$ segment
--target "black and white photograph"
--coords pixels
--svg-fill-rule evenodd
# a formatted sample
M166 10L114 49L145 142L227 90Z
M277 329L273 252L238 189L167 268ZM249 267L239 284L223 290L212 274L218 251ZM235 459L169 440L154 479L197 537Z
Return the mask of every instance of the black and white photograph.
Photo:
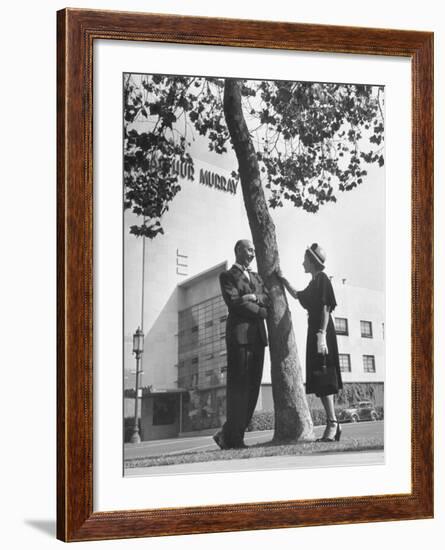
M379 464L384 463L385 345L385 87L378 84L239 79L182 75L123 73L123 278L124 282L123 387L124 476L139 476Z

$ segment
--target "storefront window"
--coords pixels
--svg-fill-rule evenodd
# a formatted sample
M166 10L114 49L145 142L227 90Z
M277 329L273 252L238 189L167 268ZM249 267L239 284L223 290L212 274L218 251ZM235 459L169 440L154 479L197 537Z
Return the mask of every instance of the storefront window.
M176 396L155 396L153 403L153 425L163 425L174 424L176 421Z

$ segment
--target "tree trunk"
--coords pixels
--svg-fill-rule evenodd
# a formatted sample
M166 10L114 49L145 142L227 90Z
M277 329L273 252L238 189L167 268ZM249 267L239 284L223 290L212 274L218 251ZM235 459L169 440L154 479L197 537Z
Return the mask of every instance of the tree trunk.
M274 224L269 212L261 181L258 161L242 111L240 84L238 80L226 79L224 94L224 111L226 121L239 164L239 172L244 201L256 254L259 271L270 293L272 305L267 322L270 344L271 372L275 419L275 428L274 441L286 441L313 438L313 425L307 403L303 382L301 367L298 356L290 312L284 290L274 273L279 264L279 257Z

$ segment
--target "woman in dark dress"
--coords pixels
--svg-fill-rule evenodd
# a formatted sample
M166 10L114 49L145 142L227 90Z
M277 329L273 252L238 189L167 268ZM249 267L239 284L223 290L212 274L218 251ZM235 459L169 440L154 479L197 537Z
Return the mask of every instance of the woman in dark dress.
M279 269L276 273L291 296L298 300L308 313L308 326L306 356L306 393L315 393L321 400L326 413L327 423L323 436L316 441L339 441L341 434L341 427L336 417L333 396L342 388L342 384L335 327L331 315L337 304L330 279L324 272L326 256L323 249L315 242L306 250L303 265L306 273L310 273L312 278L308 286L302 291L295 290Z

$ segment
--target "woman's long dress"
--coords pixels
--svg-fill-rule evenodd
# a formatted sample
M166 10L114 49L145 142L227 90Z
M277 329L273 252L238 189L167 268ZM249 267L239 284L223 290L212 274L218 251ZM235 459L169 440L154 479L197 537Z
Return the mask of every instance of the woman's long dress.
M303 291L298 292L299 303L308 311L308 326L306 356L306 393L314 393L319 397L337 393L343 387L339 363L338 348L334 323L330 314L326 332L326 338L328 350L327 356L317 352L317 333L321 327L323 306L328 306L331 313L337 305L331 282L327 275L320 271Z

